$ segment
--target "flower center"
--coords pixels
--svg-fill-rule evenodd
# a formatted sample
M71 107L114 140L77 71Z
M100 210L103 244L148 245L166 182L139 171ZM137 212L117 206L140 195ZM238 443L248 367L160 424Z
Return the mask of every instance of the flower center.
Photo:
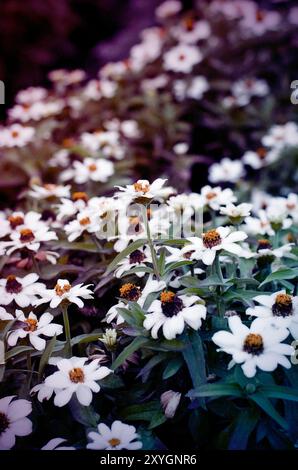
M193 31L195 23L193 18L191 17L189 17L184 20L184 25L185 29L189 32Z
M86 202L88 201L88 197L86 193L84 192L74 192L72 195L72 200L75 202L79 200L82 200Z
M150 189L150 185L147 183L146 183L137 182L133 184L134 190L137 192L141 192L146 194Z
M267 249L272 249L272 246L269 240L265 239L260 239L259 238L258 243L257 251Z
M56 284L54 289L55 289L56 294L61 297L62 296L70 291L71 287L72 286L68 283L66 283L62 285L58 284Z
M21 283L19 283L14 275L10 275L7 277L5 289L8 293L13 294L17 294L21 292L23 287Z
M144 261L146 257L144 253L140 250L135 250L130 254L129 261L130 264L140 264Z
M286 294L278 294L275 299L275 302L272 307L272 312L274 316L285 317L289 316L293 314L293 309L292 298L290 295Z
M14 130L14 131L11 132L12 137L15 138L16 138L20 135L19 132Z
M111 447L115 447L119 445L122 442L117 438L113 438L109 440L108 439L108 443L109 443Z
M38 322L37 320L28 318L30 319L26 319L25 322L28 325L23 329L26 331L33 332L37 330Z
M33 233L31 229L25 228L20 231L20 240L25 243L28 242L32 242L35 238L34 234Z
M217 195L217 193L213 191L211 191L207 193L205 197L206 197L207 200L211 200L215 198Z
M243 350L248 353L254 355L258 355L262 354L264 349L263 340L262 336L258 334L255 334L251 333L246 336L243 347Z
M90 172L95 172L97 169L97 165L94 163L93 163L89 165L88 168Z
M1 412L0 413L0 436L7 430L10 424L9 420L8 419L7 415Z
M56 189L57 185L49 183L46 183L45 185L44 183L44 187L46 190L53 191Z
M84 383L85 376L84 371L80 368L73 368L69 373L69 377L71 381L72 382L76 384L79 383Z
M259 22L263 21L265 18L265 12L262 10L257 10L256 13L256 21Z
M174 292L170 291L163 291L160 295L160 302L161 300L163 314L168 317L172 317L176 315L181 311L183 307L183 303L181 299Z
M140 298L141 294L141 290L140 287L139 287L134 284L130 283L126 283L119 289L120 295L120 297L125 299L129 301L136 301Z
M23 224L24 222L24 221L23 217L19 216L10 216L9 215L8 220L12 229L14 229L18 226Z
M210 249L211 248L215 246L218 246L221 242L221 238L219 234L216 229L212 229L203 234L203 243L205 247Z
M91 222L89 217L87 217L80 219L80 221L79 222L81 226L86 226L90 224Z
M256 151L257 154L261 161L262 160L266 158L267 152L266 148L262 147L259 147Z

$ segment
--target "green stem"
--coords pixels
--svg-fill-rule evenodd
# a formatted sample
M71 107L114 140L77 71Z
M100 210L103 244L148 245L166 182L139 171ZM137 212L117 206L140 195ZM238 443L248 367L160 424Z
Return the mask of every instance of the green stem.
M63 316L64 328L65 335L66 341L65 351L66 355L68 358L72 356L71 337L70 326L68 314L68 307L64 305L62 305L61 308Z
M147 206L143 205L145 206L142 206L143 210L143 215L144 221L147 237L148 244L151 254L154 272L157 279L158 281L160 278L156 253L153 242L151 236L150 228L148 218L147 210Z
M219 286L217 297L217 304L218 312L220 317L223 317L224 313L224 304L221 297L223 287L221 286ZM224 283L224 280L222 272L220 262L219 255L217 252L215 260L215 270L217 275L222 283Z

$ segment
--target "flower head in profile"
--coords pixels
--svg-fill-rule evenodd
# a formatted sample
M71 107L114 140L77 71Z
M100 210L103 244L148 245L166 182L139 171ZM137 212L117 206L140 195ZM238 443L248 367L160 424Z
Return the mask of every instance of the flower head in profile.
M244 219L244 218L249 216L252 209L252 204L244 203L237 205L237 206L232 203L220 208L220 214L228 216L228 217L233 224L240 224Z
M90 284L88 285L78 284L74 286L71 285L68 280L64 279L58 279L56 284L54 288L46 290L41 299L40 299L34 304L37 305L50 302L50 307L55 308L62 303L74 303L81 309L84 305L82 299L93 299L93 292L89 288Z
M294 339L298 339L298 297L287 294L285 290L282 290L271 294L258 295L252 299L260 305L258 305L247 309L245 314L259 318L267 318L272 324L282 328L288 328Z
M148 309L143 325L146 330L151 330L151 335L155 340L158 336L158 332L161 327L165 338L169 340L174 339L177 335L182 333L187 325L197 331L201 326L202 320L206 318L207 310L205 306L198 302L202 300L196 296L179 295L172 291L168 290L164 290L160 295L159 299L154 301Z
M285 328L276 328L266 319L258 319L254 320L249 328L241 322L240 316L234 315L228 319L230 331L232 332L220 331L214 334L212 338L213 342L219 347L219 350L232 355L233 361L238 364L242 364L242 370L247 377L254 377L258 368L264 371L272 372L277 368L279 364L287 368L291 368L291 364L286 356L291 356L294 351L293 347L287 344L281 343L289 336L289 331Z
M214 187L207 185L201 189L201 195L203 199L204 205L214 210L219 210L220 206L228 205L233 203L237 201L237 199L232 190L229 188L222 189L220 186Z
M124 449L131 450L137 450L142 448L142 442L138 440L140 436L136 433L136 429L134 426L128 425L117 420L113 422L111 428L104 424L105 423L100 423L97 428L97 432L93 431L88 433L88 437L91 441L87 446L88 449L97 450L120 450Z
M58 324L52 323L53 317L50 313L46 312L38 319L36 315L32 312L26 317L21 310L16 310L15 314L17 321L14 327L13 331L9 332L7 341L10 346L15 346L19 339L29 338L29 340L33 347L39 351L45 350L46 344L46 340L40 337L41 336L51 337L60 335L63 331L63 327Z
M189 259L203 260L201 261L207 265L212 265L214 261L217 251L224 250L233 254L240 255L242 251L242 247L237 243L247 239L247 234L242 231L231 231L231 228L227 227L218 227L218 228L210 230L202 234L202 237L191 237L187 239L190 243L186 245L181 249L182 253L190 253Z
M140 202L149 202L153 199L157 198L162 197L166 194L167 189L163 187L167 180L159 178L154 181L151 185L148 180L138 180L133 184L125 187L119 186L115 186L122 192L124 196L128 197L131 201Z
M14 399L14 396L8 396L0 399L0 450L8 450L14 447L16 441L16 437L22 437L31 434L32 430L32 423L27 416L31 414L32 406L29 401L22 399Z
M73 357L69 359L62 359L57 362L58 371L47 377L44 384L55 392L54 404L59 407L62 407L68 403L74 394L75 394L79 402L84 406L89 406L92 400L92 392L97 394L100 390L100 386L97 382L108 376L112 371L106 367L98 365L98 360L94 360L86 365L88 358Z

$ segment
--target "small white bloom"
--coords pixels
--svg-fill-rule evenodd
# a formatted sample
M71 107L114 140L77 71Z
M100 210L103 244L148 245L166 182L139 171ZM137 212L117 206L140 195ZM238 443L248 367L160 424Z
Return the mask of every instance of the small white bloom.
M63 302L67 301L70 303L75 303L80 309L85 305L81 299L93 299L93 292L89 288L90 284L88 285L78 284L72 287L68 280L64 279L58 279L54 289L49 289L44 292L42 298L35 302L35 305L39 305L41 304L50 302L50 307L55 308Z
M33 127L23 126L19 124L15 123L8 127L0 129L0 147L6 147L10 148L15 147L22 147L26 145L32 141L35 134L35 130Z
M33 184L32 183L31 188L28 192L29 196L35 199L41 199L64 198L68 198L70 195L70 188L72 188L68 185L65 186L53 184L47 184L41 185Z
M298 146L298 127L296 123L292 122L289 122L284 125L275 125L270 128L268 133L262 138L262 144L266 147L276 147L280 149L286 146Z
M201 189L201 194L203 198L204 204L214 210L219 210L220 206L227 205L234 203L237 199L233 192L230 188L222 189L220 186L214 187L207 185Z
M243 218L249 216L252 209L252 204L244 203L238 205L230 204L226 205L226 207L221 207L220 210L220 214L228 216L232 222L236 222L238 223L242 222Z
M89 406L92 400L92 392L97 393L100 391L100 387L97 381L101 380L110 374L112 371L106 367L102 367L98 365L98 361L94 360L86 365L88 358L71 357L73 358L58 360L57 365L58 371L49 376L45 380L45 385L55 390L55 397L54 402L56 406L61 407L67 404L75 393L79 402L84 406Z
M14 447L16 440L16 436L21 437L26 436L32 433L32 422L27 417L32 411L32 406L29 401L21 399L14 399L14 396L8 396L0 399L0 450L8 450Z
M97 428L97 432L93 431L88 433L88 437L91 441L87 446L88 449L97 450L120 450L124 449L131 450L136 450L141 449L143 443L139 441L139 436L136 432L136 428L133 426L125 424L120 421L114 421L110 429L105 423L100 423Z
M137 180L134 184L124 187L120 186L116 186L123 194L125 196L132 200L138 201L139 200L150 200L158 197L162 197L165 193L166 188L162 188L167 180L159 178L154 181L151 185L148 180ZM121 194L119 192L119 197Z
M284 356L291 356L295 350L291 345L280 343L288 337L289 331L285 328L279 328L273 327L267 319L258 319L254 320L249 328L243 324L238 316L231 316L228 321L231 332L224 331L220 331L214 334L212 338L213 342L220 347L219 351L223 351L232 355L234 363L242 364L242 370L247 377L254 377L257 371L257 367L262 370L271 372L277 368L279 364L287 368L291 368L291 362Z
M5 279L0 279L0 305L10 305L14 300L16 304L21 307L24 308L34 304L37 300L39 296L43 296L46 290L46 285L37 281L39 277L36 273L31 273L22 278L11 274Z
M89 181L100 182L107 182L109 178L114 174L114 166L112 162L108 160L101 158L102 159L85 158L83 162L77 161L73 161L73 167L62 172L60 177L62 181L73 179L77 184L83 184Z
M206 20L194 21L191 17L183 19L181 23L171 29L170 32L179 42L189 44L193 44L200 40L203 40L209 38L211 33L211 29L209 24Z
M175 72L190 73L195 65L202 61L203 57L200 49L196 46L184 44L179 44L168 51L164 55L164 69Z
M245 174L243 164L241 160L232 160L228 158L223 158L219 163L215 163L210 167L209 172L209 182L214 183L224 182L237 183Z

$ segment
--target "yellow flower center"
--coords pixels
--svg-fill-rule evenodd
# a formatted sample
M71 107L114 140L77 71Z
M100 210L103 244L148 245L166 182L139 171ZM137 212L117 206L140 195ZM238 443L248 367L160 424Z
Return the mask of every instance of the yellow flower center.
M160 299L162 303L166 303L173 302L175 298L176 294L174 292L170 291L163 291L160 295Z
M57 295L61 297L62 296L66 293L70 291L71 287L72 286L68 283L61 285L57 283L54 288Z
M220 244L221 243L221 239L220 235L217 231L216 229L212 229L203 234L203 243L206 248L211 248Z
M25 323L28 325L23 329L26 331L28 331L33 332L37 330L38 322L36 319L29 319L31 318L27 319L26 318Z
M140 287L139 287L134 284L130 283L126 283L119 289L120 297L130 301L137 301L140 297L141 295L141 291Z

